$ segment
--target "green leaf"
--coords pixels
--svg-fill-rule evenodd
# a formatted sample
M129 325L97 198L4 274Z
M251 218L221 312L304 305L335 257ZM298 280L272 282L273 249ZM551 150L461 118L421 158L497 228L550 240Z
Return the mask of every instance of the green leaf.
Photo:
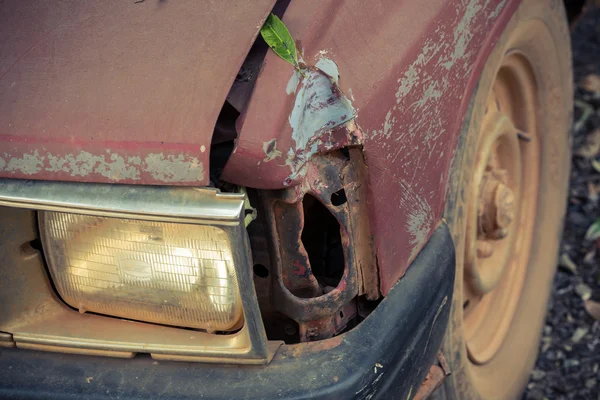
M600 219L598 219L589 227L586 233L585 239L588 240L592 241L597 239L600 238Z
M593 168L596 172L600 173L600 161L596 160L597 159L592 159L591 164Z
M297 69L299 70L296 46L292 37L288 30L281 20L275 14L270 14L260 31L261 35L265 41L271 48L278 55L284 60L293 65Z

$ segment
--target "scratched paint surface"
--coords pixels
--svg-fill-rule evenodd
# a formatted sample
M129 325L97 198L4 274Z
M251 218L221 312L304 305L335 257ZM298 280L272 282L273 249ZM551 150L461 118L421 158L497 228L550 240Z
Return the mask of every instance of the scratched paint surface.
M382 174L396 181L400 189L395 203L406 213L405 229L409 233L410 259L414 259L419 250L423 247L439 217L439 213L434 213L434 208L439 207L439 199L447 177L446 165L454 150L453 141L447 139L453 137L456 126L452 120L456 111L448 107L440 107L441 100L459 105L465 87L459 83L468 81L472 71L477 43L471 43L474 37L481 40L485 37L485 27L495 20L504 6L505 0L497 3L481 0L471 0L463 2L451 21L452 31L442 30L443 24L425 42L419 54L408 66L405 73L397 80L397 88L393 105L387 112L383 122L378 129L371 130L367 135L365 146L367 153L371 150L385 157L374 159L375 165L385 169ZM428 182L423 180L425 168L442 172L439 176L439 182ZM416 114L419 118L402 118L407 111ZM431 187L436 187L435 198L432 194ZM386 168L386 165L399 166L401 168ZM419 154L416 159L413 152Z
M208 185L209 150L215 122L232 83L265 18L271 10L275 0L233 0L205 2L200 6L195 0L181 0L171 2L114 0L84 2L77 0L27 2L19 0L4 0L0 6L0 176L33 179L149 184Z
M513 0L436 0L429 2L383 2L375 4L358 1L345 1L342 7L332 0L314 6L292 2L283 18L294 37L302 43L303 54L308 63L316 63L324 54L335 63L339 71L339 85L348 96L357 112L356 124L359 131L368 169L369 211L374 234L382 293L387 293L422 248L440 219L445 199L448 169L456 148L458 133L470 96L485 58L518 3ZM271 163L256 162L265 158L262 144L276 139L278 146L293 135L287 117L292 111L295 93L290 88L292 71L275 58L268 54L261 74L245 116L237 146L227 166L233 179L249 186L275 189L283 187L281 179L289 176L290 166L274 157Z

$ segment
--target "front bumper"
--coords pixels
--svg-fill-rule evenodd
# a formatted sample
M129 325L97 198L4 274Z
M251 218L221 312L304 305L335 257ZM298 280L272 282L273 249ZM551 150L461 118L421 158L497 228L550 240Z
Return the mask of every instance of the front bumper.
M0 349L0 398L123 399L180 399L187 398L222 399L406 399L410 393L415 394L434 360L445 331L451 308L455 266L454 246L447 225L441 224L402 278L373 312L359 326L342 336L324 341L298 345L282 346L268 366L241 366L155 361L145 355L126 360L109 358L47 353L13 349Z

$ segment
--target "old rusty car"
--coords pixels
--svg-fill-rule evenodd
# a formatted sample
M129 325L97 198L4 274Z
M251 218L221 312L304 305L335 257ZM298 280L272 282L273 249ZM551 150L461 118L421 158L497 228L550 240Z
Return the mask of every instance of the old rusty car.
M569 134L572 86L569 35L562 2L553 0L311 1L214 1L172 0L44 1L4 0L0 8L0 398L409 399L433 396L451 399L513 399L520 395L534 362L556 262L569 170ZM299 72L269 48L258 32L271 14L278 15L290 31L303 67Z

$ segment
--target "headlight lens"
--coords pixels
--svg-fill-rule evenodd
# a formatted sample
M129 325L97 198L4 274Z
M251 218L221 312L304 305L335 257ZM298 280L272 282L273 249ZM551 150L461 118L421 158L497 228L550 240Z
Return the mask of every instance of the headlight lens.
M210 332L236 330L242 325L242 308L240 294L228 234L217 226L157 222L90 216L69 213L45 211L40 213L40 228L47 262L54 283L59 294L66 303L82 312L94 312L112 316L176 326L205 329Z

